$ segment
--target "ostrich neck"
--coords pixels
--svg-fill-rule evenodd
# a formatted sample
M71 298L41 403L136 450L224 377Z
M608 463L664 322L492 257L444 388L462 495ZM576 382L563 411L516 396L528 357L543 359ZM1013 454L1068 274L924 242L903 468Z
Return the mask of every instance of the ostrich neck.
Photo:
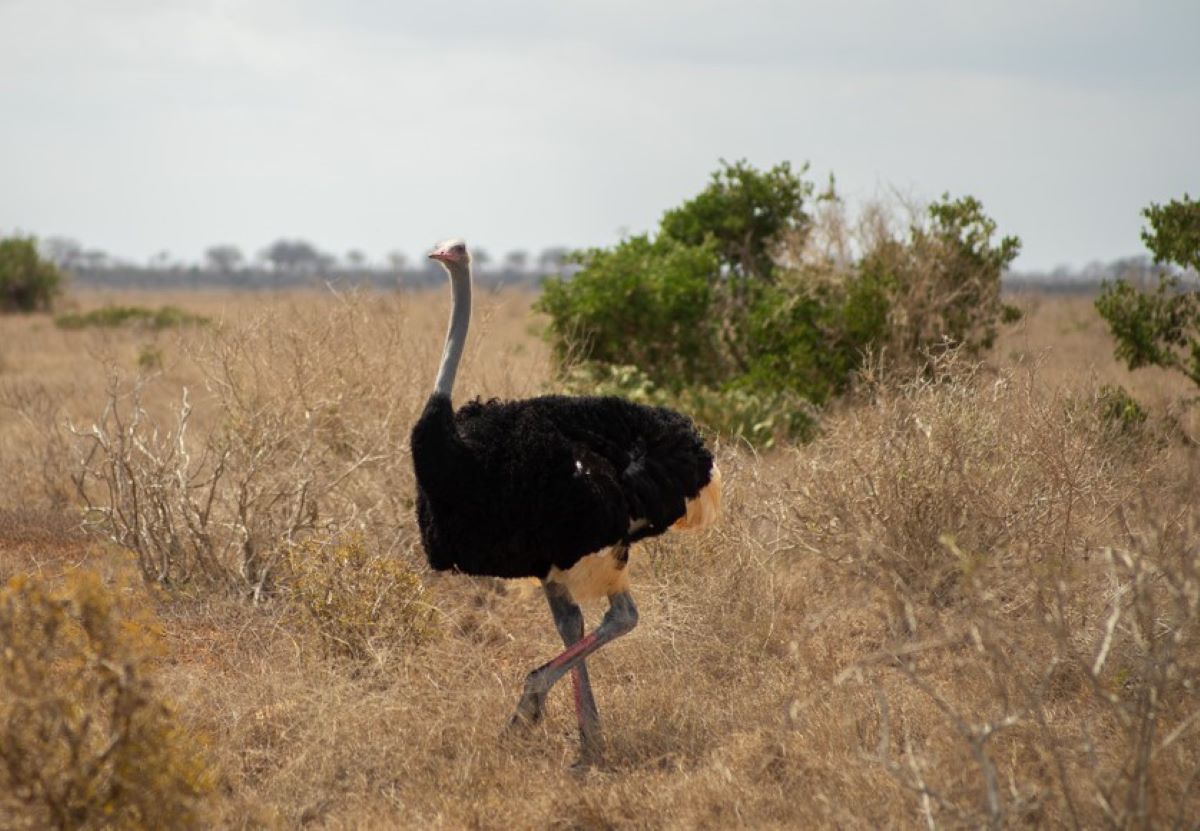
M471 277L469 265L457 263L449 263L448 268L452 290L452 309L444 351L435 386L435 392L450 397L466 339L471 311Z

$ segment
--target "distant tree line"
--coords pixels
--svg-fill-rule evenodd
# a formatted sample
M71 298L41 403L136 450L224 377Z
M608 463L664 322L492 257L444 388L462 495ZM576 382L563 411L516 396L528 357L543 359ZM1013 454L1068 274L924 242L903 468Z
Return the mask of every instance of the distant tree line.
M36 241L40 255L82 285L104 287L281 289L323 284L327 281L384 288L407 287L439 287L443 276L439 266L422 258L414 260L401 251L392 251L375 260L359 249L350 249L340 258L303 239L280 238L249 257L237 244L218 244L207 247L200 263L189 263L160 250L144 264L120 258L67 237L53 236ZM1156 285L1169 267L1144 254L1104 262L1094 261L1080 268L1062 266L1052 270L1006 271L1002 280L1006 290L1096 294L1104 284L1119 281L1146 287ZM570 276L579 267L570 262L570 248L552 245L535 256L524 250L512 250L497 258L481 247L473 251L477 278L483 286L522 285L538 288L548 276Z
M1105 284L1120 281L1143 287L1153 286L1172 269L1169 265L1156 261L1147 255L1135 255L1106 262L1094 261L1078 269L1062 266L1049 271L1008 272L1004 278L1005 288L1011 291L1032 290L1044 292L1094 294L1100 292Z
M403 251L391 251L380 260L373 260L361 249L352 249L339 257L303 239L280 238L250 257L234 244L214 244L205 250L202 263L188 263L162 250L143 264L114 257L99 249L85 247L75 239L58 236L41 240L38 245L42 257L71 275L78 284L96 287L281 289L323 284L327 282L383 288L440 286L444 278L440 265L422 258L412 262ZM567 248L554 245L534 257L525 250L511 250L498 260L480 247L473 252L478 282L490 286L515 285L538 286L548 275L560 275L569 270Z

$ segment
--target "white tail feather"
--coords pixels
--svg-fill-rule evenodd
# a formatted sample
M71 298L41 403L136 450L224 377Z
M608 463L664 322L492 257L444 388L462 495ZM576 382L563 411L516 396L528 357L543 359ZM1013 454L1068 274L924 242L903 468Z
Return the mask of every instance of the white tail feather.
M710 481L694 498L687 501L685 515L673 524L673 528L683 530L698 530L712 525L719 517L721 505L722 481L720 470L714 462L711 472Z

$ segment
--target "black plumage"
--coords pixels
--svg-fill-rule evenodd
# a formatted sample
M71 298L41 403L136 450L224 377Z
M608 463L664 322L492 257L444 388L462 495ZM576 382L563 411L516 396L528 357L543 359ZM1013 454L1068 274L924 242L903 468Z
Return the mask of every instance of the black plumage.
M413 430L411 447L418 486L418 517L425 549L432 568L501 577L546 577L552 566L566 571L586 554L663 533L685 514L686 500L695 498L710 481L713 459L691 421L673 410L636 404L619 398L548 396L516 401L474 401L453 412L449 397L435 392Z

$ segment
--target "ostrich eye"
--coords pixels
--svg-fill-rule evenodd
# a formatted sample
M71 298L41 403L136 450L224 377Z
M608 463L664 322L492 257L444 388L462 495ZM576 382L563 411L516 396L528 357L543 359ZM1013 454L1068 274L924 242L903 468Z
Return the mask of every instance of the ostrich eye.
M465 253L465 245L460 244L455 246L454 246L453 250L460 253Z

